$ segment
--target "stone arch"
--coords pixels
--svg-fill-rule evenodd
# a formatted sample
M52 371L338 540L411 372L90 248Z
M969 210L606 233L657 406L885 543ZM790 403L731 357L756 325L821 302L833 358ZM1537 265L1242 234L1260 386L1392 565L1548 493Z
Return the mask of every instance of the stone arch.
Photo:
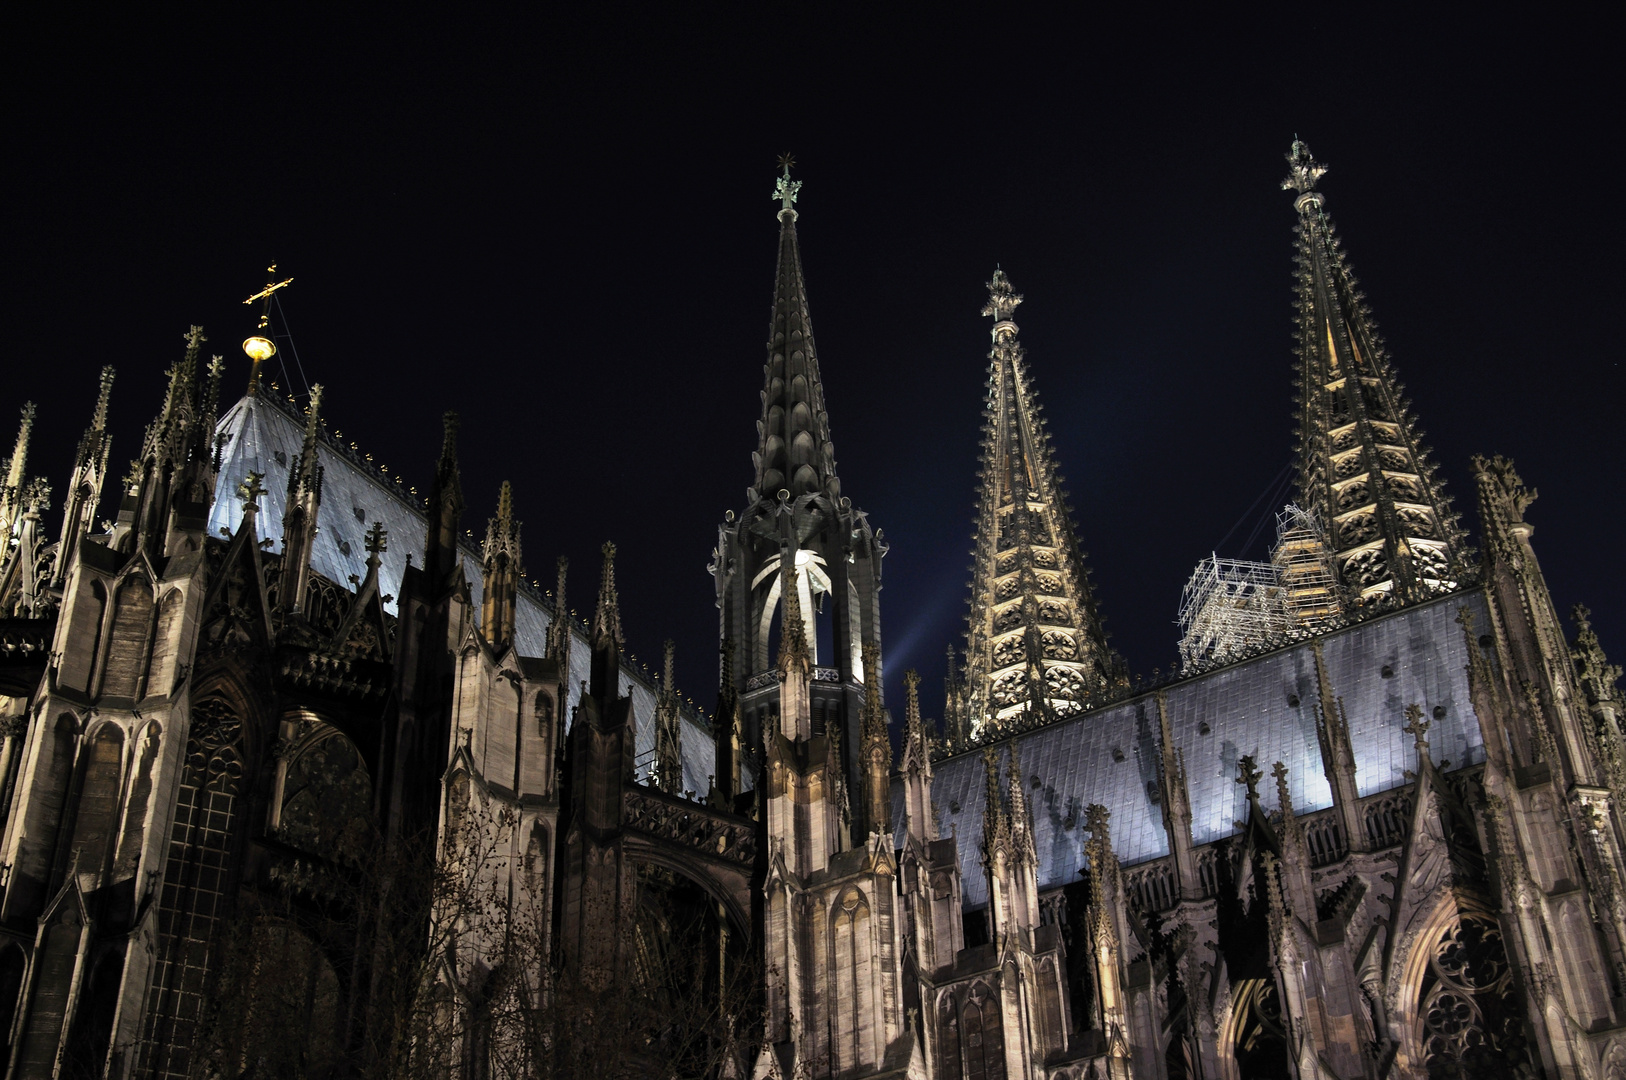
M310 720L311 733L297 744L285 763L281 805L278 812L278 836L286 843L312 853L352 865L360 865L372 847L372 802L373 786L362 753L346 735L322 720Z
M551 738L554 732L556 710L553 694L543 689L536 694L534 705L538 734L542 736Z
M111 852L117 830L123 768L124 732L116 722L106 721L87 734L77 770L77 799L73 814L72 837L66 853L69 869L84 874L100 874Z
M1229 1080L1284 1080L1292 1075L1281 1007L1275 979L1271 977L1241 979L1232 989L1229 1013L1221 1029L1219 1044L1222 1075Z
M1600 1059L1600 1075L1603 1080L1626 1080L1626 1041L1616 1039L1606 1047Z
M962 1080L964 1074L959 1017L959 1010L952 991L946 989L939 992L936 1010L935 1022L937 1041L937 1075L940 1080Z
M100 1075L108 1057L124 971L124 952L121 944L105 951L90 964L88 977L81 987L63 1064L63 1075Z
M155 600L153 585L140 571L128 575L119 585L114 595L113 613L101 689L103 696L136 700L143 695L154 618Z
M1512 1076L1515 1065L1527 1061L1524 1033L1524 1009L1505 949L1500 922L1489 908L1473 900L1462 902L1448 893L1414 939L1400 986L1398 1015L1406 1018L1402 1035L1404 1048L1416 1066L1433 1074L1454 1069L1471 1076Z
M832 1028L834 1047L841 1071L877 1061L873 1026L865 1022L874 1012L876 989L874 983L874 952L871 946L871 912L868 900L859 888L850 885L838 895L829 912L830 937L829 960L834 986Z
M215 993L216 1023L212 1041L228 1065L227 1074L306 1077L323 1080L334 1075L342 1063L343 1001L335 967L325 950L304 930L287 919L258 916L237 937Z
M752 922L752 895L748 868L736 870L715 865L688 852L635 833L628 833L623 838L625 856L636 863L652 865L679 874L698 886L723 907L735 932L745 937L750 937Z
M1003 1036L998 997L983 981L978 980L964 996L961 1011L961 1027L965 1064L964 1080L1004 1080L1005 1070Z
M533 896L543 896L547 893L549 857L551 850L549 828L544 821L537 819L531 825L524 849L522 868L527 887Z
M82 586L76 592L71 620L76 629L82 628L88 638L82 637L71 647L64 649L58 674L59 684L87 694L93 685L92 676L103 636L107 604L107 588L100 580L92 580L87 588Z
M470 779L466 771L459 767L445 784L446 798L444 814L443 847L456 847L464 841L463 833L468 821L468 811L471 795Z

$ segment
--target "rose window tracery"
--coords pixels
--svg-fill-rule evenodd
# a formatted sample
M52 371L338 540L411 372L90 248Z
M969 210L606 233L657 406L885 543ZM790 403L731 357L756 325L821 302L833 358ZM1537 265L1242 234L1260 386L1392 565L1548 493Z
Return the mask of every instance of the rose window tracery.
M1368 514L1349 519L1340 525L1340 544L1345 547L1352 547L1368 541L1377 535L1378 529L1374 516Z
M991 694L991 700L996 708L1007 706L1027 698L1026 676L1022 670L1009 671L994 681Z
M1039 604L1039 613L1040 621L1052 624L1065 624L1069 622L1069 613L1066 604L1055 600L1045 600Z
M1012 606L997 614L994 621L994 632L1003 632L1015 628L1022 623L1022 614L1019 606Z
M1044 593L1057 594L1061 593L1061 583L1059 577L1054 574L1038 574L1037 581L1039 590Z
M996 598L1001 601L1013 598L1016 594L1018 590L1018 581L1015 577L1000 581L996 587Z
M1335 433L1332 437L1332 448L1335 452L1349 449L1356 444L1356 430L1351 427Z
M1435 537L1435 529L1432 515L1426 510L1413 507L1401 507L1396 511L1402 525L1409 535L1420 538L1428 539Z
M1511 1076L1526 1059L1520 1003L1504 947L1500 926L1491 918L1475 915L1465 916L1436 943L1421 990L1419 1016L1424 1063L1430 1078Z
M1049 631L1043 634L1042 640L1043 654L1046 659L1073 659L1077 653L1077 647L1074 639L1071 635L1058 631Z
M1339 479L1346 479L1363 471L1363 454L1356 452L1335 460L1334 467L1335 476Z
M1437 548L1419 544L1411 546L1414 566L1420 576L1434 578L1445 578L1449 573L1449 566L1444 552Z
M1349 510L1366 504L1371 501L1367 482L1363 480L1351 484L1339 491L1337 495L1337 500L1340 510Z
M1017 557L1015 553L1007 553L997 559L997 573L1002 574L1014 572L1017 568Z
M1377 548L1358 552L1346 561L1343 566L1343 575L1345 579L1367 588L1388 578L1389 570L1385 553Z
M1019 637L1012 637L1000 641L995 644L993 651L993 658L996 665L1002 667L1020 662L1023 658L1023 640Z
M1071 701L1084 697L1084 684L1081 675L1075 669L1062 667L1052 667L1046 671L1047 691L1050 697Z
M1056 563L1056 557L1054 552L1047 550L1038 550L1033 553L1033 562L1036 567L1044 568L1053 567Z
M1411 464L1409 456L1402 448L1385 446L1379 448L1379 459L1383 468L1390 471L1403 472L1410 471Z

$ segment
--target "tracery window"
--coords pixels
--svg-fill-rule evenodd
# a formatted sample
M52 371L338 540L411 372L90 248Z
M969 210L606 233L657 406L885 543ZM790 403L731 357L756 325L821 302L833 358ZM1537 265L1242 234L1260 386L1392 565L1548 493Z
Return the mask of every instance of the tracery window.
M1520 1002L1505 951L1500 925L1492 918L1475 914L1462 916L1435 944L1420 993L1418 1015L1425 1068L1430 1077L1513 1077L1517 1064L1526 1062Z
M235 848L237 803L243 791L242 722L225 701L213 697L194 704L158 908L158 943L152 971L144 1037L146 1075L165 1078L187 1076L199 1019L204 1013L204 990L209 973L216 960L218 924L225 914L230 888L228 877Z

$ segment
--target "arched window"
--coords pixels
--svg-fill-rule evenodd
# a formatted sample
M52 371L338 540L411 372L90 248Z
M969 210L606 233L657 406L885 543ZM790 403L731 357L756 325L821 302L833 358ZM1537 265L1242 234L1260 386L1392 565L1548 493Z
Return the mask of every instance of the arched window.
M952 995L948 990L940 995L936 1021L938 1054L937 1075L941 1080L962 1080L963 1074L959 1020L959 1014Z
M118 590L102 690L105 696L133 699L139 695L145 674L154 603L151 585L145 578L138 574L128 577Z
M1004 1080L1003 1035L997 998L984 983L977 982L965 997L961 1027L966 1066L965 1080Z
M192 705L190 730L177 796L157 914L158 941L152 969L144 1036L143 1071L156 1075L186 1074L200 1019L205 1013L204 990L218 958L217 930L230 898L238 832L237 807L243 789L242 722L225 701L209 697Z
M1506 955L1499 923L1489 916L1470 914L1461 916L1435 944L1421 988L1417 1018L1421 1028L1423 1060L1429 1075L1496 1076L1513 1074L1514 1065L1528 1062L1524 1038L1523 1009Z
M372 787L362 755L347 737L325 723L317 722L317 734L300 745L286 767L278 834L284 842L329 859L359 865L372 848Z
M538 727L538 734L546 737L552 735L555 716L555 709L552 696L545 692L538 692L535 703L535 711Z

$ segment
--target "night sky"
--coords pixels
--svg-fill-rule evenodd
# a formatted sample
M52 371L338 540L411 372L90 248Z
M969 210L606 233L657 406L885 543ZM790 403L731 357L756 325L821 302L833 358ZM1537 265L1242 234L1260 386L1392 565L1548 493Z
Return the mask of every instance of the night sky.
M1576 23L1372 21L1362 9L1300 7L1210 21L1028 23L997 6L892 17L878 8L698 7L660 21L626 6L529 20L300 19L271 6L238 23L79 13L6 33L0 426L7 453L23 400L41 404L31 466L61 490L104 363L115 363L113 474L121 476L194 321L229 362L229 399L245 384L249 307L272 258L297 282L282 295L283 388L325 383L328 424L423 489L438 451L441 411L460 410L467 527L481 534L503 479L513 480L530 575L551 584L555 555L570 556L572 606L590 612L602 540L615 539L628 648L651 663L673 636L681 689L709 709L715 697L716 615L707 564L724 510L743 508L751 472L777 236L774 159L797 155L804 265L842 487L890 540L881 601L889 702L901 716L901 671L920 668L926 713L940 716L945 644L961 640L988 328L983 284L1000 263L1028 301L1016 312L1115 646L1145 675L1175 659L1180 588L1201 556L1264 557L1292 451L1291 193L1278 190L1295 133L1332 169L1320 186L1459 509L1476 538L1470 454L1506 453L1538 490L1534 542L1561 612L1584 600L1614 660L1626 661L1626 572L1623 551L1621 112L1616 30Z

